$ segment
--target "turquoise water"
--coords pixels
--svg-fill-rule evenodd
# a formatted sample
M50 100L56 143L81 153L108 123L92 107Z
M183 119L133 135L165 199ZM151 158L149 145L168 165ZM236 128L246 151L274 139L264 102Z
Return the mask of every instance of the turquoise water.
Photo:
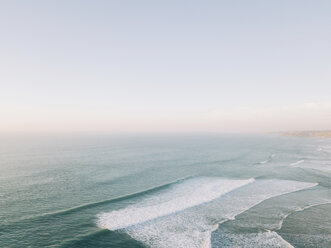
M256 135L132 135L122 136L100 135L24 135L18 136L2 135L0 141L0 247L293 247L331 247L331 139L285 137Z

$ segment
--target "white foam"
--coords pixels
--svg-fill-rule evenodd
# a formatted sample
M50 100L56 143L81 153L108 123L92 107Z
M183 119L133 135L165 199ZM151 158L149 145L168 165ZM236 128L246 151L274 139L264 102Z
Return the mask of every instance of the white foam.
M307 169L317 170L323 172L331 173L331 165L329 160L319 160L313 159L315 160L309 160L309 162L302 164L306 160L301 160L291 164L290 165L295 167L299 167L299 163L300 165L301 163L300 168Z
M330 153L331 151L331 146L319 146L317 149L317 151L321 151L326 153Z
M291 244L282 238L277 232L266 230L265 232L241 233L243 234L233 233L227 233L222 236L222 240L216 240L216 247L224 247L239 248L243 247L247 248L266 247L289 248L295 248Z
M149 197L139 204L133 205L126 208L108 213L99 214L98 226L102 228L106 228L110 230L116 230L135 225L170 214L211 201L237 188L254 181L254 179L242 180L231 180L215 178L197 178L193 179L190 179L173 186L167 191L159 195Z
M139 204L121 210L99 215L98 225L103 228L114 230L125 227L121 230L148 246L160 248L173 247L184 248L188 247L192 248L211 247L211 235L213 231L217 229L219 224L227 220L231 219L267 199L284 194L311 187L317 184L292 181L272 180L232 180L213 178L198 178L196 179L190 179L174 186L170 189L158 194L142 200Z
M288 216L296 212L300 212L308 209L314 207L322 205L329 203L331 203L330 201L323 201L325 202L320 202L315 204L309 205L295 209L291 212L288 212L290 213L284 215L280 221L278 226L277 230L280 230L281 229L284 222Z
M277 155L273 154L271 155L270 155L268 159L263 161L260 161L259 164L264 164L272 161L272 159Z
M292 166L297 166L305 161L306 160L300 160L296 162L289 164Z
M283 237L278 234L279 233L274 232L278 237L282 243L287 248L294 248L294 246L292 245L284 239L283 238Z
M280 244L283 245L287 248L293 248L295 247L290 244L290 243L283 239L281 235L280 235L276 232L268 231L271 233L275 234L276 237L280 240Z

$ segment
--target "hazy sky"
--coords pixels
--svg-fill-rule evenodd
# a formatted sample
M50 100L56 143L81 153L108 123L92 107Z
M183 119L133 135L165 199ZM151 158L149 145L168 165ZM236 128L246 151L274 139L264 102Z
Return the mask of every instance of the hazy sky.
M301 129L331 129L331 1L278 0L270 1L114 1L28 1L0 0L0 132L15 131L50 131L169 132L213 132L270 131Z

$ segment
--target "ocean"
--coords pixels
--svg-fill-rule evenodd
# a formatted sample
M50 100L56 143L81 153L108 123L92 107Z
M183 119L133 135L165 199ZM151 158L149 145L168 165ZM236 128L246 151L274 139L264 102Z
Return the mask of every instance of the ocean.
M285 137L274 135L204 134L120 135L98 134L59 134L11 135L0 135L0 247L124 247L173 247L177 248L216 247L331 247L331 139L294 137Z

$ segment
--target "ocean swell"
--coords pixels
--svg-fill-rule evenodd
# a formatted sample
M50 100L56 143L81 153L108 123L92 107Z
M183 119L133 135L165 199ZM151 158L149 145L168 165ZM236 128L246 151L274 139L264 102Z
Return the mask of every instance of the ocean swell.
M270 198L304 189L315 186L316 184L303 182L279 180L256 180L252 179L240 180L235 180L216 178L208 178L204 177L185 180L157 193L147 197L142 198L140 202L122 209L113 211L108 213L102 213L98 215L97 225L102 229L117 230L127 233L133 238L143 243L149 247L156 247L160 248L173 247L183 248L188 247L196 248L207 247L211 247L212 237L211 239L212 232L218 229L220 223L233 219L239 214ZM267 237L274 239L278 235L275 233L266 233ZM212 242L224 242L214 237Z
M99 215L98 226L102 228L106 228L110 230L115 230L124 228L142 223L187 209L213 200L237 188L252 182L254 181L254 179L242 180L232 180L213 178L196 178L187 180L179 184L173 185L170 190L158 195L146 199L141 203L119 210L108 213L103 213Z

